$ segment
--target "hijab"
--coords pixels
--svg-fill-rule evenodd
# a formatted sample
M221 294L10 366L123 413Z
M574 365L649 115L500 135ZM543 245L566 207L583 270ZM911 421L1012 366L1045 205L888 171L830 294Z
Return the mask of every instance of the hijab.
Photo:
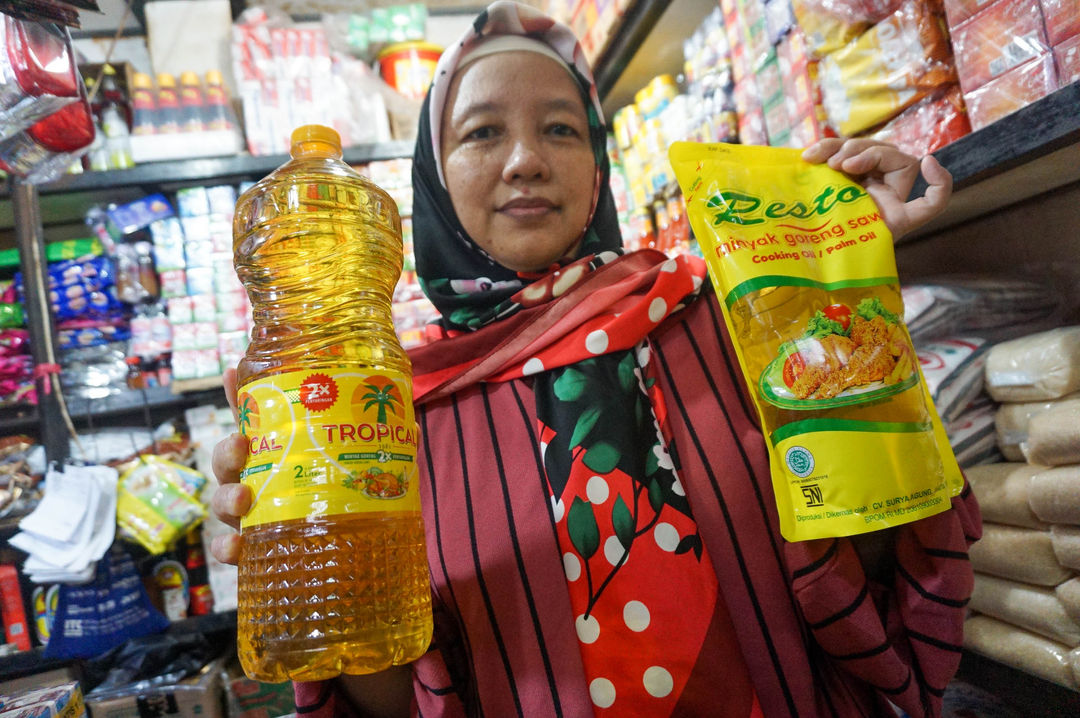
M443 329L454 331L474 330L516 313L524 306L512 297L534 279L499 265L467 235L454 210L441 168L441 121L452 78L465 65L490 51L492 38L523 37L542 47L536 51L560 58L581 91L589 127L589 138L596 163L593 206L575 259L621 250L622 242L614 200L609 185L610 172L602 110L589 66L571 30L530 7L500 1L483 10L460 40L443 52L436 69L433 83L421 110L413 166L413 239L416 270L424 292L440 312ZM503 49L534 49L523 43Z

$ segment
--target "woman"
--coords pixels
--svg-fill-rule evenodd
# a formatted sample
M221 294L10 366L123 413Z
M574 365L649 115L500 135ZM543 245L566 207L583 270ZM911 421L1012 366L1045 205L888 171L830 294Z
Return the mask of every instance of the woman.
M610 192L601 111L586 63L568 29L526 7L498 1L482 14L460 43L444 52L421 117L414 163L414 239L418 272L449 336L412 353L421 435L421 485L436 621L433 649L410 667L296 688L299 709L324 715L355 710L373 716L416 715L558 716L848 716L881 714L891 701L913 715L934 716L959 659L963 608L973 583L965 548L979 533L978 511L968 491L944 514L871 536L790 544L780 539L764 443L701 261L645 251L624 256ZM914 159L878 142L832 140L810 147L804 156L862 178L896 236L927 221L946 205L951 178L931 157L921 163L930 188L922 199L904 202L920 166ZM250 507L250 492L235 483L244 459L243 440L233 436L215 450L215 513L234 524ZM232 535L212 546L220 560L236 561L237 539Z

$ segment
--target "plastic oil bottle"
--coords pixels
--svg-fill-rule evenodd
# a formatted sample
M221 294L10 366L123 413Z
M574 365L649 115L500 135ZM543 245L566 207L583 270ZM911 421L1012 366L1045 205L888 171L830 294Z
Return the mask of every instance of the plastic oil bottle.
M390 196L342 163L340 139L332 129L310 124L292 132L291 160L244 193L238 200L234 222L234 261L253 305L253 337L238 370L237 408L240 427L248 442L248 459L241 479L254 490L254 505L242 522L238 596L238 652L247 676L260 681L319 680L339 675L370 673L415 660L428 649L432 631L429 580L417 484L417 432L412 403L411 365L393 330L390 299L402 268L401 226L397 208Z

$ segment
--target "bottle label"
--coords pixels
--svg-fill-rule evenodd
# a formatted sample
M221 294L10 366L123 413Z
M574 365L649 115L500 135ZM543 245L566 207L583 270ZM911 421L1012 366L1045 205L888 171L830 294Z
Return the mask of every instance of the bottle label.
M415 512L420 510L417 482L417 431L409 376L389 369L371 373L355 369L325 370L293 371L257 379L240 388L237 401L239 426L248 443L248 457L240 479L254 491L254 505L241 522L244 528L265 523L360 512L385 511Z

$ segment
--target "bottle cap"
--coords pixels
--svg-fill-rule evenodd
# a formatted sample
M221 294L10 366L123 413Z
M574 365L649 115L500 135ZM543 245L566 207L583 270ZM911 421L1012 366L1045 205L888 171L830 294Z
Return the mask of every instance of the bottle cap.
M340 158L342 153L340 136L334 129L320 125L311 124L298 127L291 134L291 154L292 158L309 157L331 157Z
M197 85L200 83L198 75L194 72L190 71L185 71L180 76L180 83L183 85Z
M210 70L206 72L206 83L214 85L219 85L223 84L223 78L222 73L218 70Z
M151 89L153 84L152 78L147 73L135 73L132 80L134 88L145 89Z
M160 87L176 87L175 79L173 75L168 73L159 73L157 76L157 82Z
M106 75L115 75L116 71L111 64L105 64L103 68L103 73Z

